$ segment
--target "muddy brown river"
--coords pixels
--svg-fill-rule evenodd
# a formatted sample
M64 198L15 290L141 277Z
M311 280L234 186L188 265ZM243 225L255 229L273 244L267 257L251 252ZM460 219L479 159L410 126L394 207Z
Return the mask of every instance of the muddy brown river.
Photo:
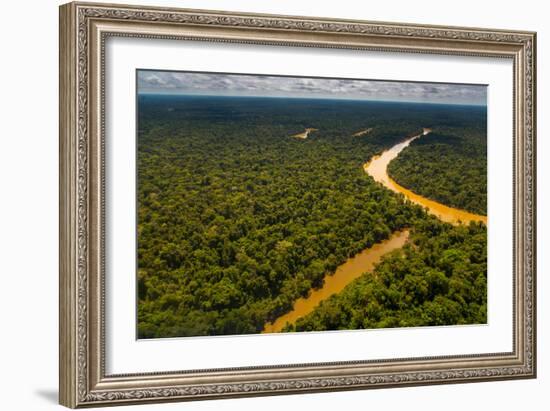
M390 238L362 251L339 266L333 275L325 275L323 288L315 290L313 289L307 297L296 300L292 311L279 317L272 323L267 323L264 327L263 333L273 333L280 332L287 323L293 323L298 319L310 313L320 302L341 291L351 282L363 274L372 270L385 254L402 247L409 238L409 230L394 232ZM387 166L404 149L414 140L429 133L431 129L424 129L423 133L409 138L385 151L380 156L375 156L363 166L365 172L372 176L375 180L394 192L401 193L412 202L426 208L428 212L436 216L443 221L453 224L468 223L472 221L480 221L487 224L487 217L446 206L437 202L423 197L397 184L387 173Z
M410 201L423 207L427 208L428 212L436 216L443 221L453 224L468 223L471 221L480 221L487 224L487 216L479 215L468 212L464 210L453 208L421 196L403 187L396 182L388 175L387 170L388 164L399 155L400 152L408 146L414 140L424 135L428 134L431 130L425 128L423 133L412 137L400 143L385 151L380 156L375 156L363 166L364 170L378 182L394 192L401 193Z
M352 281L360 276L364 273L373 269L374 265L378 263L384 255L391 251L401 248L406 242L409 236L409 230L397 231L388 239L378 243L362 251L339 266L333 275L326 275L324 279L324 285L319 289L311 291L308 297L296 300L292 311L276 319L275 323L269 323L264 326L263 333L269 333L280 332L287 322L293 323L299 318L308 314L322 301L339 292Z

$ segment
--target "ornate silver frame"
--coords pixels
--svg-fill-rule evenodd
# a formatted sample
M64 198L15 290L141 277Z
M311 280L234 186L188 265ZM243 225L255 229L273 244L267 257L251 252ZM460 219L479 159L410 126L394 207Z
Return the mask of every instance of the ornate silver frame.
M536 215L535 210L535 102L536 34L528 32L325 19L299 17L82 3L70 3L60 7L60 403L71 408L134 403L207 399L257 395L281 394L524 378L536 377L535 254ZM512 59L514 64L514 254L514 348L512 352L465 356L296 365L131 375L106 375L104 364L104 318L103 313L104 271L103 187L104 43L109 36L121 36L296 46L340 48L498 57Z

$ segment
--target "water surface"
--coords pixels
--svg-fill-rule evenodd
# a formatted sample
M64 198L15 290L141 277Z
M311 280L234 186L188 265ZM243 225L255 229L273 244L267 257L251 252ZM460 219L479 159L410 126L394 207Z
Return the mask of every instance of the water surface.
M396 231L390 238L374 245L362 251L339 266L333 275L327 274L324 278L324 283L321 289L312 290L308 296L295 301L293 310L288 313L281 316L273 323L267 323L264 327L263 333L269 333L280 332L287 322L292 324L298 319L310 313L320 302L341 291L351 282L365 273L371 271L384 255L394 250L401 248L406 242L409 236L409 230Z
M401 193L410 201L423 207L427 208L429 213L434 215L441 220L452 224L467 223L471 221L480 221L487 224L487 216L474 214L467 211L451 207L445 205L417 194L410 190L400 185L389 176L387 172L387 168L390 162L398 156L400 152L408 146L414 140L424 135L428 134L431 130L425 128L423 133L416 136L411 137L404 141L395 145L378 156L374 156L370 161L364 164L364 170L378 182L394 192Z

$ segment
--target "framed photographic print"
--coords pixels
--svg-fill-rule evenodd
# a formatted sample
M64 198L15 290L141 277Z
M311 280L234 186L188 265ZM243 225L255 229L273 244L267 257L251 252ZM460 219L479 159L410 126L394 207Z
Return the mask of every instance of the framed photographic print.
M83 3L70 3L60 7L60 403L74 407L465 382L536 377L535 288L535 33L525 32Z

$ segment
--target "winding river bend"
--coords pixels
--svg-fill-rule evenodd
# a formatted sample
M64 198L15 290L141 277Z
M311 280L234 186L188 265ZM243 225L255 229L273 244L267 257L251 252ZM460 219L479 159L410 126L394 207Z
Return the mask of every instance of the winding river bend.
M479 215L468 212L464 210L453 208L421 196L403 187L396 182L388 175L387 170L388 164L399 155L402 150L409 146L412 141L431 132L430 129L425 128L423 133L409 138L385 151L380 156L375 156L363 166L365 172L372 176L375 180L394 192L401 193L410 201L423 207L427 208L429 213L434 215L441 220L452 224L467 223L471 221L480 221L487 224L487 216Z
M312 290L308 296L295 301L293 310L279 317L272 323L265 323L263 333L273 333L280 332L287 323L293 323L298 319L310 313L320 302L341 291L351 282L365 273L371 271L384 255L403 246L409 238L409 230L395 231L390 238L362 251L339 266L333 275L327 274L324 278L323 287L317 290ZM388 164L404 149L414 140L432 131L424 127L423 133L411 137L376 156L363 165L363 169L378 182L394 192L401 193L410 201L423 207L427 208L428 212L436 216L443 221L453 224L468 223L472 221L480 221L487 224L487 217L462 210L453 208L423 197L397 184L387 173Z

